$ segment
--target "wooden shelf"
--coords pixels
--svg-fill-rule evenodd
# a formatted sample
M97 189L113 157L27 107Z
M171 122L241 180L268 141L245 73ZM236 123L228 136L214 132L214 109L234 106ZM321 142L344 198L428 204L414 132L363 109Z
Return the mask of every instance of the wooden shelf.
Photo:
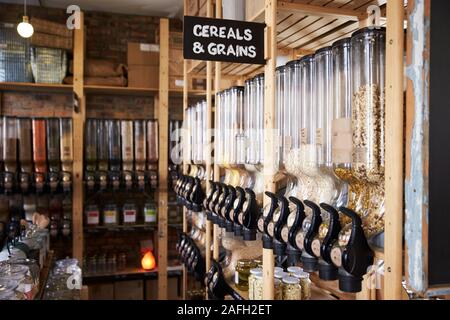
M159 92L159 90L155 88L143 88L121 87L107 86L89 85L85 85L84 88L86 94L97 94L120 95L132 95L149 96L153 96Z
M30 92L53 93L71 93L73 90L73 86L64 84L53 84L31 83L7 82L0 82L0 91L11 91Z
M112 278L121 279L125 278L138 276L142 277L151 276L157 276L158 272L158 268L151 270L145 270L141 268L136 267L132 268L133 267L129 267L122 270L119 270L107 272L97 272L93 273L87 272L83 273L83 279L88 280L103 278ZM167 271L169 275L175 275L179 274L182 270L182 266L168 266Z
M144 231L153 231L157 229L157 224L152 225L151 224L147 225L133 225L103 226L86 226L84 229L85 233L90 233L111 232L121 232ZM182 228L182 224L168 224L168 227L173 228L179 229Z

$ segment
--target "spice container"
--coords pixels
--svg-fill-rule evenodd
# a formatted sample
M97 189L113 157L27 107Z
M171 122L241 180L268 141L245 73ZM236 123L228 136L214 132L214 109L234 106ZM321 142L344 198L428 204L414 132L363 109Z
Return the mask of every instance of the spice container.
M262 268L258 267L259 268L254 268L250 270L250 274L248 278L248 286L249 296L249 300L255 300L254 297L254 284L256 279L255 276L256 274L262 275Z
M98 206L94 204L90 205L87 205L85 209L85 216L86 224L89 226L98 226L100 222L100 214Z
M123 212L123 224L126 225L131 225L136 224L137 218L137 212L136 205L132 203L128 203L123 206L122 214Z
M118 225L119 221L119 215L117 206L114 204L106 204L103 210L103 224L107 226L109 226Z
M302 296L302 292L300 282L300 280L294 277L293 277L287 276L289 277L284 277L282 280L282 294L283 300L301 300Z
M157 219L156 205L151 203L146 203L144 207L144 223L148 224L152 224L156 223Z
M256 265L252 260L246 259L240 259L242 260L238 260L236 265L235 272L235 284L238 289L243 291L247 291L249 289L248 285L248 278L250 274L250 270L256 267Z
M303 300L309 300L311 297L311 282L310 278L309 273L301 271L302 272L297 272L292 275L296 278L299 279L301 287L302 294L301 295Z
M382 231L384 227L384 197L385 143L385 29L364 28L352 34L352 88L353 92L352 107L353 148L352 157L352 172L355 177L371 189L368 203L363 204L364 211L367 211L364 223L365 234L369 237Z
M85 151L86 171L95 171L97 168L97 120L93 119L87 119L85 127L86 132L85 133ZM103 145L107 146L108 144Z
M263 300L263 277L262 273L260 274L256 274L254 275L253 292L253 300Z

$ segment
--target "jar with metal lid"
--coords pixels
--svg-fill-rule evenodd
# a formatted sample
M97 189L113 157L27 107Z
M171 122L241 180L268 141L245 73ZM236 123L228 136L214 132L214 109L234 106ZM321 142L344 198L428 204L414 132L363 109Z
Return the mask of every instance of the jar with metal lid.
M258 268L262 268L263 266L262 256L258 257L252 260L256 263L257 267Z
M262 273L260 274L256 274L254 275L253 290L253 300L263 300L263 277Z
M303 272L303 268L296 266L291 266L287 268L287 272L288 272L290 276L294 276L294 274L298 273Z
M103 210L103 224L107 226L113 226L118 224L119 222L119 216L118 209L116 205L116 204L111 203L106 205L105 206Z
M100 222L100 215L98 206L94 204L90 205L87 205L85 209L85 220L87 225L92 226L98 226Z
M281 280L285 277L290 275L286 272L282 271L275 271L274 273L274 277L277 279Z
M257 274L262 275L263 269L258 267L259 268L254 268L250 270L250 274L248 278L249 298L249 300L254 300L254 284L256 279L255 276Z
M283 300L283 295L282 280L275 278L274 281L274 299L277 300Z
M123 224L126 225L131 225L136 224L137 218L137 209L135 204L133 203L128 203L124 204L122 212L123 220Z
M156 205L152 203L146 203L144 207L144 223L147 224L152 224L156 223L157 220Z
M293 277L287 276L289 277L284 277L282 280L282 286L283 300L301 300L302 296L302 289L300 284L300 280L294 277Z
M248 278L250 274L250 270L256 267L257 265L252 260L248 259L241 259L237 261L237 262L235 270L235 284L238 289L243 291L247 291L249 289Z
M301 287L302 295L302 299L305 300L309 300L311 297L311 282L309 273L302 271L303 272L298 272L294 273L294 277L298 279L299 279Z

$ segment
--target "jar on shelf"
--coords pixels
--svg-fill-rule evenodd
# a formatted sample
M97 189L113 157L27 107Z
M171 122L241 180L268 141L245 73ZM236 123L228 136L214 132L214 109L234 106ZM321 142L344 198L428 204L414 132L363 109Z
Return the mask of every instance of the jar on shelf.
M105 206L103 210L103 224L106 226L114 226L119 224L119 212L116 204L111 203L106 205Z
M302 294L302 299L305 300L309 300L311 297L311 282L309 273L302 271L301 272L297 272L292 275L300 281L300 282Z
M125 204L124 204L122 212L122 220L124 225L132 225L136 224L137 220L137 209L135 204L133 203L127 203Z
M254 284L256 279L255 276L256 274L262 275L262 268L258 267L250 270L250 274L248 278L248 282L249 300L255 300L254 297Z
M260 274L255 274L254 276L253 295L253 300L263 300L263 277L262 273Z
M290 276L294 276L297 273L303 272L303 268L296 266L291 266L287 268L287 272L288 272Z
M302 292L300 282L300 280L294 277L289 276L282 279L282 294L283 300L301 300L302 296Z
M144 207L144 223L147 224L155 224L157 220L157 212L156 205L153 203L146 203Z
M214 114L215 115L214 122L214 163L222 166L224 159L224 143L225 138L224 123L224 116L223 112L224 108L224 92L218 92L216 95L215 111Z
M284 172L284 154L285 144L286 142L286 152L288 151L287 147L291 148L291 140L292 142L291 133L291 123L288 117L287 118L289 109L287 106L289 100L288 79L287 66L285 65L276 68L276 102L275 100L276 108L275 106L276 111L275 115L276 119L276 123L277 137L276 142L277 168Z
M274 281L274 300L283 300L283 293L282 280L275 278Z
M264 121L264 74L260 74L251 79L246 81L245 86L245 105L244 112L242 112L243 117L246 145L246 158L245 163L249 165L261 165L263 161Z
M352 126L353 136L352 173L357 179L365 184L365 187L370 188L370 196L363 207L365 218L363 220L365 232L368 237L380 233L384 228L384 183L385 161L385 47L386 37L384 29L365 28L355 32L352 36L351 44L353 96L352 103Z
M87 225L90 226L98 226L100 223L100 214L98 206L94 204L90 204L92 205L87 205L85 209L85 220Z
M256 265L252 260L248 259L241 259L237 261L237 262L235 270L235 284L238 289L243 291L247 291L249 289L248 278L250 274L250 270L256 267Z

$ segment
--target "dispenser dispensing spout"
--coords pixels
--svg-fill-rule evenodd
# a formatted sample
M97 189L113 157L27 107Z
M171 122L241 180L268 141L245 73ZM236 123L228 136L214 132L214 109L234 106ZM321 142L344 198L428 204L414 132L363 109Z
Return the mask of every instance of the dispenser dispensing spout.
M277 196L278 201L279 205L279 210L275 213L273 215L272 219L274 224L273 233L273 241L274 253L278 256L284 256L286 253L286 242L283 241L282 236L282 228L286 225L289 214L289 203L287 199L283 196Z
M302 260L305 271L309 272L313 272L317 271L318 266L317 265L318 259L314 255L312 248L312 243L319 230L320 225L322 222L321 212L320 207L311 201L305 199L304 204L311 210L311 214L306 217L303 222L302 231L296 236L297 245L303 249L302 256ZM299 243L302 239L303 237L303 244Z
M233 221L234 235L237 236L241 236L242 234L242 226L239 220L239 215L240 217L243 207L243 205L246 200L246 194L244 189L238 186L237 188L236 186L236 198L233 205L233 209L232 211L233 215L234 216L230 217Z
M258 223L258 230L263 233L263 249L273 249L273 243L272 239L273 235L273 228L274 228L272 220L273 214L278 207L278 200L276 194L266 191L264 194L270 198L270 204L263 209L259 218Z

